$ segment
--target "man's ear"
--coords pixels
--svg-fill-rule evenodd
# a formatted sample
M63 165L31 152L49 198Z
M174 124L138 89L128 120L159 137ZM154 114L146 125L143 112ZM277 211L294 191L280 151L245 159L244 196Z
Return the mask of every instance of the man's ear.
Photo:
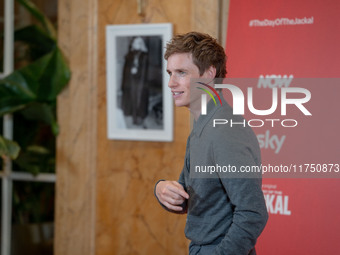
M216 75L216 68L214 66L210 66L204 73L204 75L203 75L205 78L214 79Z

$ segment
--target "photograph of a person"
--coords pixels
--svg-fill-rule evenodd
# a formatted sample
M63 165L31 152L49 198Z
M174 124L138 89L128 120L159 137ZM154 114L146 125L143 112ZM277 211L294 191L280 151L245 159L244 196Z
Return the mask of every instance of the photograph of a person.
M107 106L108 134L108 139L156 141L172 141L173 134L173 102L167 86L168 81L168 77L165 69L166 65L163 57L165 48L166 42L170 40L172 35L172 28L171 24L165 23L159 24L108 25L106 30L107 64Z
M161 55L162 51L161 46L162 41L160 36L150 36L146 37L136 36L131 37L121 37L117 38L117 50L119 63L117 73L121 75L118 82L121 86L117 88L118 103L117 107L119 108L118 121L122 128L132 129L163 129L163 123L162 80L162 60ZM128 47L128 51L122 49Z

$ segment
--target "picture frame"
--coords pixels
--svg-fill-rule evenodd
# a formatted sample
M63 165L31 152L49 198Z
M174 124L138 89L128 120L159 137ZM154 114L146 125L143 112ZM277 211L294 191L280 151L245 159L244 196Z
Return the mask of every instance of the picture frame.
M165 51L166 43L172 39L172 24L168 23L161 23L157 24L108 25L106 25L106 62L107 84L107 115L108 139L150 141L166 141L168 142L173 140L173 102L171 92L168 86L169 77L166 71L166 62L163 57Z

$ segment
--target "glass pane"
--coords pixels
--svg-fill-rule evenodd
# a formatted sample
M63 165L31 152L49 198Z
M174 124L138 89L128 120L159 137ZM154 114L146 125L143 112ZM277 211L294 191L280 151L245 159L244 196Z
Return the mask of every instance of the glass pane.
M48 183L20 182L18 181L13 183L13 198L12 221L12 241L11 243L12 255L48 255L53 254L54 218L54 184Z
M34 117L35 113L26 108L26 110L13 114L14 124L14 140L18 142L21 148L21 151L19 157L13 161L13 171L29 172L33 174L44 173L55 173L55 154L56 138L53 134L49 125L46 124L41 121L31 120L30 118Z
M20 156L13 162L13 171L28 172L33 174L44 173L55 173L55 148L56 138L52 132L51 127L48 123L51 118L51 113L45 104L34 103L29 105L22 110L18 111L13 114L14 124L14 140L18 142L21 148ZM16 42L15 47L15 69L24 66L31 62L43 53L38 50L45 47L44 42L36 42L28 44L22 41L20 43ZM33 24L40 26L41 24L34 19L30 13L17 2L15 6L16 24L16 28L22 28ZM42 0L33 0L32 2L49 18L55 26L57 22L57 0L52 0L48 1ZM52 114L55 118L55 103L51 102L49 106L52 110Z

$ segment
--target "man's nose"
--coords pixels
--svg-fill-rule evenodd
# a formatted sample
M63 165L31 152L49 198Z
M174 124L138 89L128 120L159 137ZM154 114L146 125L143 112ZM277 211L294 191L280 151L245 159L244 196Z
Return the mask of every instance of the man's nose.
M170 76L169 80L168 85L169 88L173 88L177 86L178 84L176 79L175 76L171 75L173 76Z

